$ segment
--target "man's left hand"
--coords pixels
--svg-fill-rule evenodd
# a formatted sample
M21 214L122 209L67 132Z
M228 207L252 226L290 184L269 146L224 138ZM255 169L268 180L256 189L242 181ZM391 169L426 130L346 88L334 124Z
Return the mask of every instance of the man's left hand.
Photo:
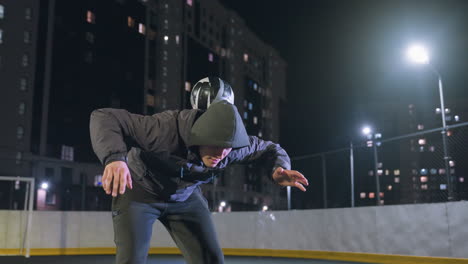
M305 192L306 190L305 186L303 185L308 186L308 180L299 172L295 170L286 170L280 167L278 167L274 172L272 177L274 181L278 184L282 186L292 186L297 188Z

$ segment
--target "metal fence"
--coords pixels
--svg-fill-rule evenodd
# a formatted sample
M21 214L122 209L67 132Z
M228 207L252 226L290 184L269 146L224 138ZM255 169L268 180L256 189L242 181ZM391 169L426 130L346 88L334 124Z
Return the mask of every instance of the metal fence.
M332 208L377 205L420 203L430 203L451 201L468 200L467 178L468 174L468 122L447 127L447 170L445 164L443 145L443 128L438 128L387 139L372 135L367 141L341 149L293 158L293 166L302 172L308 177L310 185L309 190L313 194L303 194L293 191L292 208L306 209L311 208Z

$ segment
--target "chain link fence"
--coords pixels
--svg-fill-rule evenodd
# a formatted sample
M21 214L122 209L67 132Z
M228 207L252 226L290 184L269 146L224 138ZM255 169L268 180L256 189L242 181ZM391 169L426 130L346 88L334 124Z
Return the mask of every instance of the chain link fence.
M293 192L293 208L307 209L314 208L330 208L417 203L431 203L453 201L468 200L467 178L468 174L468 163L464 161L468 158L468 122L447 127L447 154L444 153L443 140L444 128L439 128L423 131L388 139L382 138L377 134L371 135L365 143L337 150L293 158L293 166L304 173L308 178L311 185L309 189L312 195L307 195Z

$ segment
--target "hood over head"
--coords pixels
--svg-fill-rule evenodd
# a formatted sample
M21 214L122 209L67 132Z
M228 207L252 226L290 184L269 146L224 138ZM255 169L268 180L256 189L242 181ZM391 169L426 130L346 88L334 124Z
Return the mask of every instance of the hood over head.
M249 138L246 131L242 120L235 105L231 104L226 101L222 101L211 104L210 106L195 122L192 127L188 144L189 147L194 146L214 146L226 148L239 148L247 146L250 144Z

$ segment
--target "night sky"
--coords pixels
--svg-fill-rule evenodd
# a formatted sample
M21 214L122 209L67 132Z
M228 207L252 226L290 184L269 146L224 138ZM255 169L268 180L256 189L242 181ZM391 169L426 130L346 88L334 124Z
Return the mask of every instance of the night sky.
M287 81L288 111L287 119L283 121L281 142L292 156L318 152L347 146L350 140L359 141L361 126L365 123L378 123L378 117L371 115L381 103L392 103L404 107L420 98L436 106L439 101L436 76L428 70L409 64L405 57L406 48L412 43L417 42L425 44L431 52L431 63L439 69L444 81L446 105L450 106L451 100L468 98L466 84L468 80L467 72L468 44L468 1L366 1L362 0L330 1L279 1L223 0L223 4L243 17L248 27L267 43L276 48L288 64ZM461 117L464 122L468 119Z

